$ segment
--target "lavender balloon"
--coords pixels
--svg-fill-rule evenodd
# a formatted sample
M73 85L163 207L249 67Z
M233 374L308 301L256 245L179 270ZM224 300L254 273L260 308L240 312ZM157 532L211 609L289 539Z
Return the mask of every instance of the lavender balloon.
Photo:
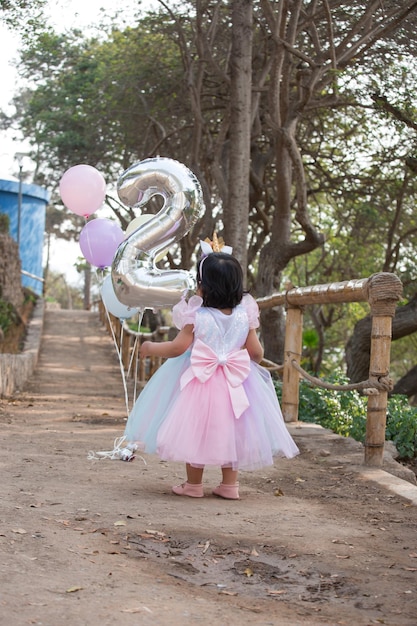
M84 226L80 234L79 243L82 252L87 261L98 268L102 268L111 266L116 252L120 243L123 241L125 236L123 231L117 223L111 220L103 218L98 218L90 221Z
M143 160L134 164L121 175L118 182L118 196L125 205L141 210L153 196L161 196L164 202L162 209L148 221L128 236L116 252L112 267L112 277L115 294L122 303L142 309L168 307L175 305L187 291L195 288L195 279L193 274L186 270L161 270L157 268L155 259L160 258L171 247L189 232L200 216L204 208L204 203L200 183L193 173L182 164L172 159L157 157Z

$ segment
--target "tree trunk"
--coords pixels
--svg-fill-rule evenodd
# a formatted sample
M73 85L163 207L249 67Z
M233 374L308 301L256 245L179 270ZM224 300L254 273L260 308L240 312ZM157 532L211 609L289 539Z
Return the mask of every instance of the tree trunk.
M296 120L292 119L291 123L278 134L276 145L276 209L274 213L271 229L271 240L261 249L256 287L256 293L259 298L280 290L282 272L292 258L305 254L319 246L325 238L310 225L306 205L297 205L296 216L305 233L304 239L292 242L291 231L293 218L292 211L292 199L293 173L294 161L298 157L294 152L296 147L294 136L296 124ZM284 345L284 316L282 308L275 308L268 311L262 311L261 317L262 325L262 334L266 358L276 362L282 362ZM303 181L297 181L303 186Z
M90 310L91 306L91 265L87 263L85 267L84 274L84 285L83 302L84 310Z
M291 183L292 179L291 170L291 161L282 134L278 134L276 149L276 199L277 205L274 214L271 229L271 240L261 249L256 287L257 296L261 297L279 291L280 287L282 271L286 266L290 258L287 253L291 235ZM285 334L285 319L282 307L276 307L269 310L262 311L261 315L262 331L262 337L265 350L265 358L282 363L283 357Z
M401 394L405 395L409 398L412 398L417 395L417 365L415 365L395 384L393 389L390 395L397 394Z
M251 118L252 68L252 0L232 0L232 45L230 66L231 70L230 109L231 114L230 127L229 185L227 208L224 213L225 237L226 243L234 248L234 254L241 264L246 275L248 237L249 209L250 140Z
M356 324L352 335L346 345L345 355L347 366L347 374L351 383L360 382L368 378L369 368L372 320L370 314ZM396 312L392 325L392 340L394 341L417 331L417 293L405 306L397 307Z

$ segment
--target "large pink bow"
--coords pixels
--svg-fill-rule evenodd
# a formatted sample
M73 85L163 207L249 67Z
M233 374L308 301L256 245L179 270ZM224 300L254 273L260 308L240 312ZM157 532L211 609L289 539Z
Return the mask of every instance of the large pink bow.
M249 402L242 384L244 380L248 377L250 370L250 358L248 352L244 349L236 350L226 355L224 359L219 358L217 354L207 345L198 338L193 347L190 362L191 360L191 364L181 377L180 384L181 391L194 377L204 384L214 373L219 366L223 368L235 417L238 419L241 415L249 406Z

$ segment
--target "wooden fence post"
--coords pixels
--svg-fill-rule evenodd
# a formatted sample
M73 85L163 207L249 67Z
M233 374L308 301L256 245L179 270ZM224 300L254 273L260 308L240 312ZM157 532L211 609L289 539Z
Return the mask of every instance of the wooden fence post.
M125 370L129 370L128 369L130 363L131 355L131 335L127 332L123 332L121 341L120 350L123 366Z
M389 375L392 326L392 319L395 314L396 305L402 294L402 283L394 274L380 273L370 277L368 285L368 299L371 309L372 322L369 379L378 382L383 378L387 379ZM377 395L368 396L365 447L365 465L372 466L382 466L385 440L386 420L388 392L380 390Z
M298 420L299 394L299 373L292 365L293 360L300 364L302 348L303 315L302 308L294 307L290 305L287 310L286 317L286 328L284 350L284 364L282 394L281 406L285 422L293 422Z

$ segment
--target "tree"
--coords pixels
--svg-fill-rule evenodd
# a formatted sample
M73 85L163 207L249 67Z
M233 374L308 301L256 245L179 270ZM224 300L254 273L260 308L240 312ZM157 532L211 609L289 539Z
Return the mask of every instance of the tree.
M324 238L310 219L308 201L308 182L297 135L302 118L324 108L357 103L354 93L340 89L338 75L347 69L369 61L369 51L380 43L393 37L398 28L417 8L417 2L387 3L382 10L379 2L360 3L336 2L311 3L306 7L304 2L279 2L275 13L271 2L263 0L262 5L272 42L272 64L269 94L271 104L269 126L275 147L277 205L273 215L270 240L261 250L257 286L258 295L265 295L276 289L280 282L282 273L291 259L309 252L322 245ZM262 331L267 347L266 355L274 358L282 353L283 347L276 325L280 320L282 312L270 310L263 315ZM301 230L295 238L291 232L294 218Z
M10 28L17 32L23 37L31 37L33 33L43 22L43 8L46 4L48 0L0 0L0 21Z
M414 170L414 157L409 148L403 155L403 176L396 180L391 197L392 209L386 220L388 226L383 271L394 271L401 270L406 294L410 299L406 304L398 307L393 322L392 337L393 341L403 338L417 331L417 301L415 271L415 252L417 241L417 223L413 199L417 192L417 182ZM371 319L367 316L356 324L354 331L346 346L347 373L352 382L363 380L369 369ZM384 96L374 94L372 98L376 101L377 107L389 115L390 119L400 123L400 127L416 131L417 125L414 119L415 111L408 110L392 103ZM393 388L393 393L402 393L411 397L417 394L417 369L415 365L403 375ZM408 146L416 143L415 136L410 136ZM384 190L386 198L390 198L390 186ZM404 363L404 348L402 348L401 358ZM408 192L413 186L413 193ZM413 364L416 359L413 353Z
M85 308L81 291L76 288L69 285L67 283L64 275L56 272L49 272L45 280L45 294L44 296L47 302L56 303L59 308L68 309L81 309Z
M326 240L322 246L307 256L293 259L285 270L285 275L296 285L330 282L368 276L376 272L385 271L400 274L404 287L404 298L412 298L417 288L414 259L417 236L414 205L417 192L417 179L406 164L413 149L413 131L401 124L395 124L371 107L352 110L347 124L342 112L335 111L322 117L318 131L308 133L309 145L302 147L306 157L306 166L311 184L309 202L312 209L316 205L323 229L326 233ZM324 306L308 307L305 317L307 325L310 318L317 335L317 347L314 368L316 372L320 370L323 356L327 361L327 367L334 367L335 347L345 345L359 318L366 314L368 308L357 304L344 307ZM398 348L401 353L401 367L395 356L397 347L393 346L393 364L397 374L402 375L401 368L409 358L413 364L414 357L409 343ZM400 94L400 84L395 93ZM324 345L331 347L325 352Z
M350 179L345 182L343 167L348 159L346 138L359 132L358 126L348 129L356 111L371 106L366 95L381 72L382 59L384 72L415 53L416 0L363 2L325 0L311 2L262 0L253 10L252 77L247 77L248 52L236 44L244 39L252 4L243 0L229 3L215 1L182 3L175 11L162 2L163 11L142 18L137 28L110 32L107 39L85 40L75 33L64 37L45 32L29 48L23 60L28 75L35 75L37 87L26 98L19 113L21 124L39 147L56 176L75 161L89 162L116 179L118 169L144 157L164 153L188 164L201 181L206 196L206 213L196 232L181 242L182 266L188 267L199 234L210 235L216 222L232 238L243 260L242 246L247 242L248 284L260 296L280 288L284 273L296 260L325 252L329 261L324 268L330 271L335 252L325 248L325 237L332 229L331 214L341 216L339 241L360 228L355 212L362 205L361 217L366 215L366 186L356 188L354 168ZM283 334L278 332L283 312L272 310L262 315L262 331L268 357L280 361ZM247 101L242 94L251 86L249 190L242 181L235 190L236 171L245 174L248 155L236 148L236 137L244 136L243 145L247 145ZM326 137L333 124L337 124L345 143L332 145ZM231 106L242 101L242 123ZM349 192L350 204L341 195L341 180ZM350 217L349 228L342 226L347 205ZM123 220L126 208L113 206ZM374 162L374 177L379 173L380 162ZM352 262L348 273L359 267ZM369 168L368 181L373 179Z
M302 143L301 136L313 119L321 116L324 110L343 107L346 115L349 108L360 107L363 84L348 82L355 70L377 68L381 58L387 58L386 44L396 39L398 54L405 54L407 35L410 54L416 46L412 31L417 3L413 1L402 3L388 2L382 8L379 2L311 2L271 2L263 0L255 14L254 52L252 64L252 105L250 195L250 240L249 263L256 263L257 277L255 283L257 295L265 295L279 288L283 271L294 258L308 254L324 244L324 237L311 217L309 198L311 183L304 161L303 144L307 143L309 134ZM217 88L216 96L223 95L225 102L221 125L214 129L206 122L206 138L201 141L200 156L206 178L214 180L222 203L223 221L226 226L231 210L229 189L235 184L230 175L232 163L225 157L230 149L231 125L227 106L231 96L224 92L229 74L220 53L227 49L227 36L224 25L228 18L217 3L197 4L198 25L196 48L201 61L205 62L213 85L224 76L223 86ZM283 334L276 331L282 317L282 311L267 310L262 317L262 329L267 356L275 359L281 355ZM207 117L202 96L192 100L201 106L194 114L199 119ZM210 161L205 158L205 140L216 157ZM193 88L200 86L200 96L208 82L192 81ZM246 214L242 209L240 229L246 232ZM185 36L178 39L185 59ZM175 25L182 34L182 22L176 20ZM189 76L196 62L187 66ZM255 255L260 249L259 263Z

